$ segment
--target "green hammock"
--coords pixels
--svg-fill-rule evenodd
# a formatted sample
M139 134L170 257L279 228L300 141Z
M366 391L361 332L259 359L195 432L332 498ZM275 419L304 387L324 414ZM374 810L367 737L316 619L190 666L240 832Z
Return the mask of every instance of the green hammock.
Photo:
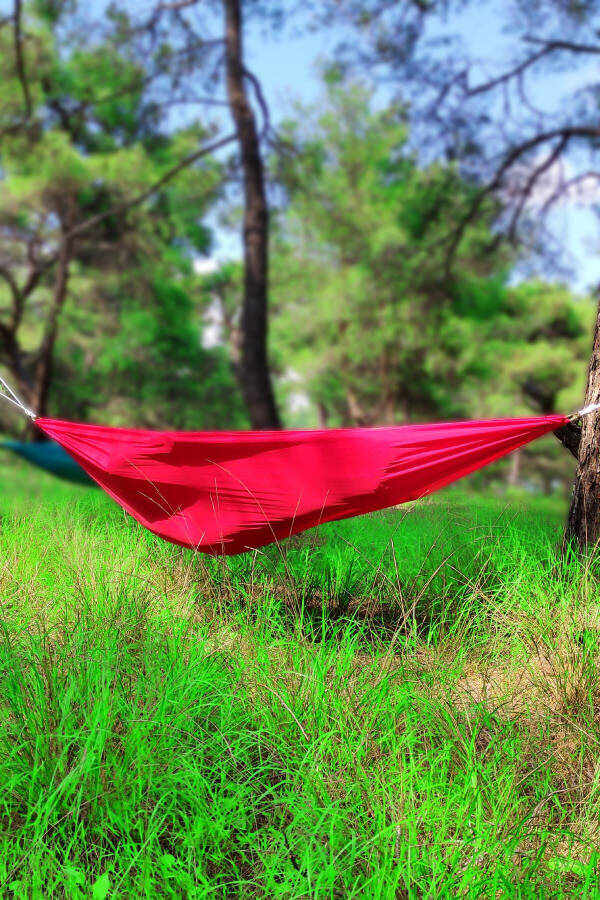
M29 443L25 443L14 441L5 441L0 444L0 449L5 449L21 457L31 464L67 481L75 483L95 486L95 483L86 473L59 444L53 441Z

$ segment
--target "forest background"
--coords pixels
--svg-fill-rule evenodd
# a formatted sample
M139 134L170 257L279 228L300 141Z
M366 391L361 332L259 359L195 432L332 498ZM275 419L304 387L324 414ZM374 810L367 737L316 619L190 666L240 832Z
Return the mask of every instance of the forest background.
M581 231L595 227L597 135L590 124L597 90L591 61L599 50L579 37L594 30L594 3L428 3L334 2L315 5L240 3L90 4L35 0L8 5L0 29L0 359L5 373L39 414L117 425L190 429L269 427L328 427L570 411L581 405L595 313L593 247L575 245ZM547 440L482 475L546 491L565 488L575 465L560 443ZM253 163L263 180L264 296L248 285L248 241L239 237L251 204ZM311 70L289 90L285 72L263 62L272 47L297 47L302 60L320 52ZM229 26L238 12L238 88L253 120L255 160L250 162L236 106ZM22 435L22 425L10 410L1 410L3 433ZM262 421L252 384L275 395Z

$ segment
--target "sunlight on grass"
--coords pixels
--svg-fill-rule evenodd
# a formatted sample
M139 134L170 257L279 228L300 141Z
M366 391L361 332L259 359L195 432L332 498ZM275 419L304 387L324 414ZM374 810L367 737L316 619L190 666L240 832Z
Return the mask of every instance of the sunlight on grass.
M215 560L159 542L97 491L69 487L17 465L0 471L2 525L0 673L1 890L6 897L324 897L357 898L598 896L599 746L598 574L596 565L559 557L563 505L541 497L512 503L450 491L411 507L331 525L262 552Z

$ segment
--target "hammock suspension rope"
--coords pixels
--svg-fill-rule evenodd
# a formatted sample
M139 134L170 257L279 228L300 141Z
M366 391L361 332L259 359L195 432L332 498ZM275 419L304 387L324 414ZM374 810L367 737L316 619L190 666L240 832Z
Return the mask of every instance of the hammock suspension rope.
M584 417L600 409L600 403L594 403L586 406L577 412L568 417L571 422L578 420L578 418Z
M5 380L0 375L0 386L4 390L0 391L0 396L18 409L33 421L36 419L35 413L25 406L21 399Z

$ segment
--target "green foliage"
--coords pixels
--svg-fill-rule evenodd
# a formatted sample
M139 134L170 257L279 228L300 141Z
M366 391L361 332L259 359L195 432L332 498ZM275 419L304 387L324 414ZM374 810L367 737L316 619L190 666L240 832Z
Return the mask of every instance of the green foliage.
M202 349L202 298L191 268L194 256L210 250L211 234L205 222L206 211L218 199L223 181L223 167L209 156L186 168L141 203L125 210L119 206L145 194L182 160L196 152L208 136L209 127L193 121L167 131L154 88L156 82L168 96L177 78L175 59L161 47L144 58L135 41L124 39L126 20L100 8L92 35L86 32L86 16L94 11L62 4L57 18L39 4L25 3L23 23L27 36L23 49L33 107L29 121L14 96L20 92L10 28L0 30L0 130L4 130L0 151L0 220L3 266L25 293L17 298L7 277L0 280L0 322L15 330L17 355L6 340L0 348L0 361L10 367L23 389L34 382L44 337L56 303L54 266L43 266L58 251L64 233L114 210L91 228L81 231L71 251L67 299L58 311L59 330L49 411L69 417L95 415L109 421L180 427L219 427L245 424L238 388L223 351Z
M202 345L201 307L197 309L192 297L196 289L191 276L186 281L169 279L155 264L153 281L139 290L140 272L131 273L131 279L104 286L104 292L84 315L75 303L66 308L55 376L53 411L58 416L110 421L116 425L128 426L133 421L144 427L216 430L227 427L246 427L247 420L226 352L223 348L205 350ZM94 365L85 364L92 357Z
M447 237L450 224L459 220L472 199L474 187L460 178L454 165L435 164L420 169L409 147L405 110L396 107L379 109L364 89L336 83L327 86L327 104L298 111L298 120L287 125L287 152L274 169L287 193L276 236L272 284L274 356L280 370L294 369L322 418L333 424L371 424L411 419L509 415L570 410L580 402L595 308L588 298L575 298L565 287L537 282L509 285L510 259L503 251L493 250L492 220L497 211L493 204L462 236L452 273L447 270ZM550 453L555 466L559 455Z
M408 148L405 112L398 108L372 112L368 95L359 88L348 89L329 87L329 110L302 111L302 125L289 125L288 140L296 146L278 172L291 198L280 229L272 288L276 305L275 334L281 346L280 356L292 360L306 375L310 396L327 407L334 421L371 423L406 416L463 414L460 343L454 337L456 320L470 318L474 332L487 287L497 294L503 258L489 255L490 234L483 226L466 231L459 252L458 277L451 281L447 276L444 237L449 220L459 218L471 191L453 168L436 165L420 171ZM463 279L479 299L472 307L462 289ZM343 399L340 407L333 398Z

